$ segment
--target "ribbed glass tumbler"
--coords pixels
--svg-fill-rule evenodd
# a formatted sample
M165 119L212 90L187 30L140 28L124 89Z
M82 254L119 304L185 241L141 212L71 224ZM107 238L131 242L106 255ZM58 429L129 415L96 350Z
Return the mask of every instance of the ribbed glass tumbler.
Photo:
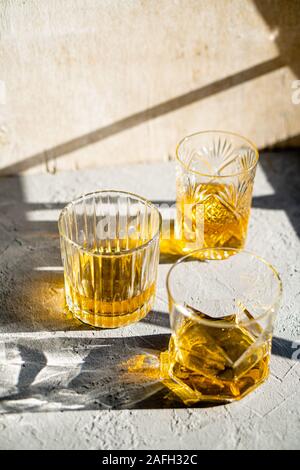
M87 194L71 202L63 209L59 218L59 227L62 259L64 267L65 291L67 306L78 319L95 327L112 328L123 326L141 319L151 310L154 301L156 280L159 257L159 240L161 225L161 217L159 211L151 202L131 193L108 190Z
M264 381L268 375L273 325L281 297L281 282L278 274L274 268L261 258L250 252L226 249L228 259L216 259L215 250L223 250L219 248L210 250L201 249L183 258L172 267L168 274L167 283L172 333L168 352L162 353L161 359L166 385L188 405L201 401L230 401L240 399Z
M176 153L177 163L176 192L177 211L176 232L177 246L182 253L188 253L196 249L220 247L242 248L245 243L250 212L253 184L259 155L255 145L243 137L229 132L217 131L206 131L197 133L186 137L178 144Z

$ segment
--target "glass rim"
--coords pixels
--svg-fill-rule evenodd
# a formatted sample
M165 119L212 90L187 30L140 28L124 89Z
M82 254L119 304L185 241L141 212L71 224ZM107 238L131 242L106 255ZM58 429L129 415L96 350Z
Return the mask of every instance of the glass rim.
M171 285L170 277L173 270L180 264L186 261L186 259L193 256L198 253L204 252L208 250L231 251L235 254L245 253L246 255L250 255L266 265L273 273L278 285L278 290L276 297L273 301L271 306L262 314L250 320L240 322L240 326L249 326L266 317L271 313L276 305L279 304L282 294L282 281L278 272L275 267L259 255L253 252L248 250L223 247L219 247L217 248L203 248L195 250L188 254L182 257L173 264L167 273L166 282L167 294L180 313L198 323L211 327L232 328L232 325L224 321L215 319L213 320L207 320L199 317L181 303L176 301L171 291ZM215 261L219 263L225 260L215 259L211 259L204 258L200 260L196 258L195 261Z
M176 159L183 168L187 171L201 176L208 177L216 179L229 178L227 177L239 176L249 172L256 167L259 159L259 152L257 146L249 139L237 133L221 130L206 130L204 131L199 131L188 135L181 139L178 143L176 147ZM192 138L200 135L204 135L206 134L224 134L230 136L237 137L244 141L254 150L255 154L255 162L247 168L247 170L224 175L220 175L205 173L195 170L189 168L182 160L179 155L180 149L183 143Z
M98 190L86 193L85 193L69 202L61 211L58 220L58 224L59 234L65 241L69 243L75 247L80 251L96 257L115 257L124 256L144 249L154 242L160 235L162 224L162 218L161 214L159 210L154 203L147 199L141 196L134 193L120 190L108 189L104 190ZM89 196L97 195L104 193L113 193L132 197L143 203L149 207L154 208L157 214L159 219L158 228L155 234L148 240L144 243L139 246L130 249L112 253L94 253L90 250L84 247L67 236L63 231L61 225L62 219L69 209L77 203Z

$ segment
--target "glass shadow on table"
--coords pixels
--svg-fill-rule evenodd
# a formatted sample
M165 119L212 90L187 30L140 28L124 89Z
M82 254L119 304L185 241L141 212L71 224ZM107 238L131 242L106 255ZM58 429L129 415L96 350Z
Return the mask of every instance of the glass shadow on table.
M85 338L79 337L39 338L19 338L0 343L2 354L0 362L0 414L24 412L36 412L72 410L141 409L178 408L186 407L173 397L161 382L157 374L140 374L129 370L136 358L147 355L147 366L159 373L159 353L167 348L169 340L169 334L160 334L139 337ZM214 405L206 404L206 407Z
M59 334L58 337L42 334L39 338L35 335L23 337L17 336L1 341L0 378L0 413L11 413L29 411L50 411L90 409L130 408L140 401L150 397L162 388L160 381L156 378L141 379L138 375L129 373L129 362L132 358L141 354L148 354L152 361L157 360L159 351L165 349L168 343L168 335L161 335L134 337L108 337L104 338L86 337L75 335Z
M21 336L17 335L4 339L0 337L0 414L24 412L32 412L84 410L186 408L164 385L159 378L159 354L168 348L169 334L126 337L84 337L72 334L61 333L54 337L46 334ZM273 354L288 358L292 356L294 343L274 337L273 346ZM221 405L225 403L202 403L193 406L199 408ZM141 356L144 369L134 367L138 362Z

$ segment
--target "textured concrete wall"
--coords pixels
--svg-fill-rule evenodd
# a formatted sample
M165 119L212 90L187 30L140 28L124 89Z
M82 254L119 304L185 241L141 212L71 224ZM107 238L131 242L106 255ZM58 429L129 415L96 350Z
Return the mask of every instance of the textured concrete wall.
M0 100L7 130L0 131L0 169L2 173L77 168L145 161L164 160L174 156L175 143L185 134L208 128L221 128L242 133L253 139L261 147L277 144L300 144L300 106L292 102L292 83L300 77L300 0L50 0L0 0Z

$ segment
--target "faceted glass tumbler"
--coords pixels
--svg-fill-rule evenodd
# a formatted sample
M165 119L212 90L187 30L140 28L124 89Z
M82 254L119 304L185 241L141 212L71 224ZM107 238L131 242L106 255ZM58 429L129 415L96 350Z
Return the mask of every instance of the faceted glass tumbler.
M177 212L176 225L176 234L177 244L180 252L187 253L200 248L228 247L235 248L242 248L245 243L250 212L254 179L259 156L255 145L243 137L232 133L220 131L208 131L194 134L184 138L177 146L176 155L177 162L176 193Z
M167 279L167 285L172 333L168 351L161 354L161 361L165 384L188 405L201 401L225 401L239 400L262 383L268 377L273 323L280 303L282 287L278 273L271 265L253 253L227 248L225 253L220 253L216 258L216 252L223 248L207 250L202 249L184 257L171 267Z
M141 319L151 310L154 300L159 254L159 240L161 225L161 217L159 211L151 202L131 193L108 190L87 194L69 203L62 211L59 218L59 226L61 249L64 272L66 303L71 312L80 320L96 327L111 328L123 326Z

